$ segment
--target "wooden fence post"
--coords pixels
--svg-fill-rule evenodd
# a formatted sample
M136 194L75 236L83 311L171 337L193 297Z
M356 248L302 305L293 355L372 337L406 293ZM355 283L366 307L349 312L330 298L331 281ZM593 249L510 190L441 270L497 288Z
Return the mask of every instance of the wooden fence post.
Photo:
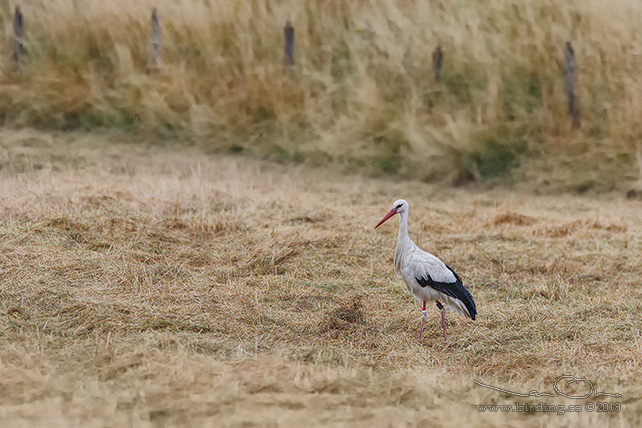
M21 11L20 6L16 6L15 11L13 22L14 32L14 52L13 57L15 70L16 72L20 71L21 62L23 54L23 15Z
M565 80L568 99L568 112L571 118L573 128L579 128L579 114L576 103L576 85L575 64L574 51L570 42L567 42L565 52Z
M434 52L433 55L433 64L435 79L436 82L439 83L441 79L441 75L443 60L443 52L440 46L438 46Z
M434 52L432 56L433 64L433 70L436 84L441 81L441 76L443 61L443 51L439 45ZM432 94L428 100L428 108L429 114L432 114L434 105Z
M152 68L156 69L159 68L160 64L161 38L161 31L157 8L153 8L151 19L151 44L152 64Z
M287 22L284 29L285 46L284 44L284 59L287 72L290 74L292 73L294 65L294 28L289 20Z

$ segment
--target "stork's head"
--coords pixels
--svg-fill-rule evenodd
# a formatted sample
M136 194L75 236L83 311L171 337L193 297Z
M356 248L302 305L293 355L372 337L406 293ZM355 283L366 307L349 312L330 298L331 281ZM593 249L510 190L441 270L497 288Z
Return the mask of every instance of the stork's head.
M393 203L392 209L387 213L384 217L375 227L375 229L378 227L390 218L396 214L408 213L409 206L408 202L402 199L399 199Z

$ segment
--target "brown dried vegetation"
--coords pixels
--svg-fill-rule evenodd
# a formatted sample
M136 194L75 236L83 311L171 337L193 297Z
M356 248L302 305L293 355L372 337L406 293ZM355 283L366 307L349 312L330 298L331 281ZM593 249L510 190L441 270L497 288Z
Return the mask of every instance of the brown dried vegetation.
M328 171L234 158L207 157L195 149L126 144L109 137L2 131L0 145L6 153L21 152L26 141L48 140L37 154L43 168L21 171L9 162L0 171L0 423L5 426L266 426L358 426L495 425L636 426L642 422L639 373L642 369L641 305L642 217L639 202L608 194L594 197L528 195L502 190L445 189L423 183L365 179ZM438 255L458 271L477 302L480 317L473 322L448 314L449 342L443 342L437 310L429 312L425 341L418 342L419 307L394 273L392 261L396 231L394 222L374 231L373 227L398 196L411 202L410 233L420 246ZM474 404L514 404L514 397L474 385L473 379L515 391L551 391L553 380L564 374L587 378L602 391L621 392L622 413L613 414L584 413L572 415L478 413ZM557 397L551 404L579 404ZM518 400L537 404L543 398Z

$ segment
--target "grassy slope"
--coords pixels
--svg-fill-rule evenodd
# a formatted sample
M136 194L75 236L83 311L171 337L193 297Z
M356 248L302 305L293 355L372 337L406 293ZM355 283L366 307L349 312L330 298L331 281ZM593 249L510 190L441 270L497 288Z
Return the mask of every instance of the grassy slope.
M0 58L0 119L5 123L62 129L102 127L143 130L163 135L196 136L218 149L246 150L289 158L347 162L381 173L431 180L524 181L537 186L581 190L622 188L640 177L642 165L642 134L641 35L642 9L638 0L592 0L511 2L503 0L408 0L372 0L367 2L340 0L225 1L193 0L90 1L34 0L23 2L26 53L21 74L12 73L11 2L0 0L0 29L6 36L0 40L5 55ZM581 117L581 130L571 130L566 108L563 48L571 40L576 51L577 99ZM162 70L149 73L151 7L158 7L162 26ZM283 68L283 26L290 19L296 28L296 66L292 77ZM438 45L444 50L443 77L439 84L433 79L432 54Z
M494 425L639 425L642 420L640 371L642 367L641 306L642 222L639 203L607 194L595 199L571 196L531 196L505 191L446 189L417 182L365 179L333 170L286 166L238 158L207 156L195 149L127 144L114 137L1 131L0 212L0 423L13 426L132 426L191 425L196 426L307 425L357 426ZM422 247L437 254L457 270L476 299L480 317L473 323L449 314L449 342L443 343L436 309L430 312L425 342L417 341L419 310L392 269L396 225L371 229L400 195L411 202L410 233ZM601 390L622 393L623 412L613 415L584 412L578 415L477 413L472 405L525 403L584 404L589 400L517 398L474 385L472 378L515 391L552 391L553 380L565 374L588 378Z

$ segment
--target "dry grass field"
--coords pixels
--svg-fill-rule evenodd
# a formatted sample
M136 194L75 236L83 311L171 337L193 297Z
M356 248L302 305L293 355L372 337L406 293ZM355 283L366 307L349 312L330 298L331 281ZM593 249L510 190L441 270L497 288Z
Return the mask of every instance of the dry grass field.
M624 199L620 194L539 196L504 189L446 188L414 181L364 178L337 167L323 169L210 154L196 147L129 141L120 134L94 135L2 130L0 140L0 425L13 427L124 426L368 426L639 426L642 422L642 290L642 213L640 201ZM443 342L437 309L429 313L425 341L417 340L420 311L392 269L397 223L372 230L398 196L410 200L410 235L425 249L435 253L457 270L476 300L479 313L475 322L448 315L449 341ZM623 394L621 398L518 397L476 385L474 380L515 392L553 392L553 382L563 374L589 379L599 391ZM620 412L478 412L476 405L512 405L516 402L555 405L619 402Z

